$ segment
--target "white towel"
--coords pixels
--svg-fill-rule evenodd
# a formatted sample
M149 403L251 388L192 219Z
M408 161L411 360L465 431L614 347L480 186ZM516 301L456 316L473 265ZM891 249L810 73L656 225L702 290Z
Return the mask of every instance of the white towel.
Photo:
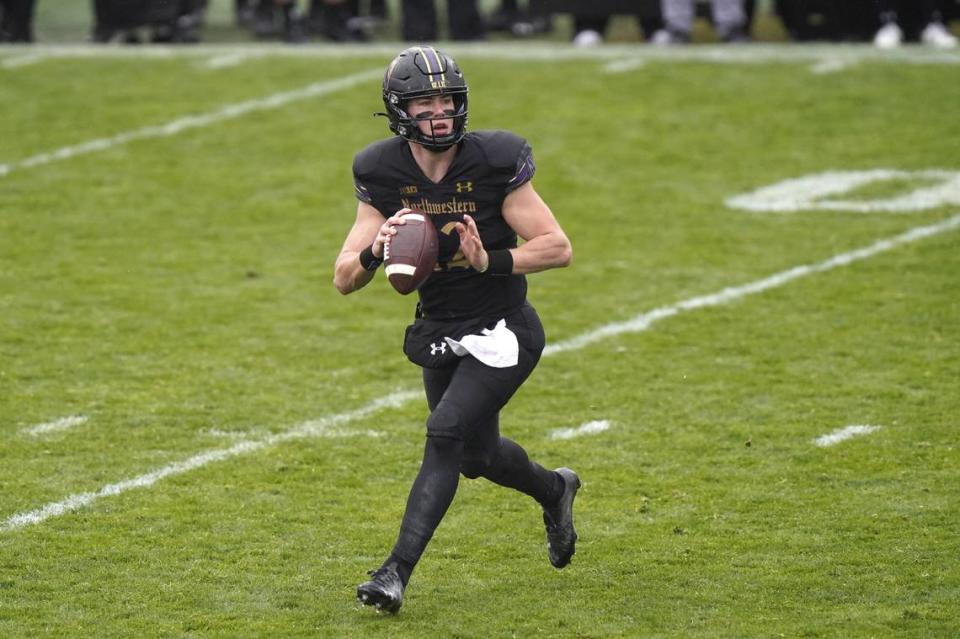
M466 335L458 341L448 337L444 338L455 354L461 357L470 354L486 365L496 368L505 368L517 365L518 361L518 342L515 334L506 327L505 319L501 319L493 329L484 329L480 335Z

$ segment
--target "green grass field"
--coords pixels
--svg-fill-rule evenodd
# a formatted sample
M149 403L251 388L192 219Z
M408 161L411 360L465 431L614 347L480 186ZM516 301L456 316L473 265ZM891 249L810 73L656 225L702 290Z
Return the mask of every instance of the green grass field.
M612 47L551 62L567 49L454 47L471 87L471 129L508 128L530 139L539 168L534 183L573 239L573 267L530 276L530 298L543 316L552 350L502 416L502 428L545 466L573 466L585 481L575 511L581 540L573 564L559 573L547 561L539 508L524 496L466 479L414 577L398 617L381 616L354 603L354 588L390 549L422 450L425 405L419 394L419 372L399 351L414 301L394 293L381 275L359 294L342 298L331 285L333 261L354 214L350 162L359 147L386 135L376 76L399 48L195 48L183 50L0 48L0 637L554 637L960 637L960 325L959 54L935 54L912 48L883 56L865 48L766 47L661 51ZM831 196L837 204L774 214L731 207L730 198L804 176L877 170L898 171ZM827 446L813 440L855 424L879 428ZM565 440L550 433L600 421L609 429Z

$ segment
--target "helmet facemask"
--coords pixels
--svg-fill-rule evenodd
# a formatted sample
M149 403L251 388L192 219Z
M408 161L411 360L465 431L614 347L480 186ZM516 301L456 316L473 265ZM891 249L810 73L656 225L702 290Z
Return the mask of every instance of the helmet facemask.
M447 150L460 141L465 134L467 122L467 101L468 89L462 74L453 59L429 47L411 47L400 54L391 64L384 79L383 98L390 129L394 133L431 151L439 152ZM453 98L453 109L445 111L442 117L426 113L417 118L410 115L407 110L410 100L447 94ZM452 119L452 130L441 135L435 134L433 123L438 120ZM418 123L425 120L430 122L430 134L424 133Z

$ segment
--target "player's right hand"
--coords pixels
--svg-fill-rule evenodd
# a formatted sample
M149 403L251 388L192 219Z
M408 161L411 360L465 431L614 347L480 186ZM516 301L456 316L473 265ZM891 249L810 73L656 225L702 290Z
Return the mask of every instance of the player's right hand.
M409 208L403 208L394 213L391 217L386 219L379 230L371 248L374 255L378 258L382 258L384 254L384 245L389 243L392 237L397 232L395 226L407 223L401 216L411 211Z

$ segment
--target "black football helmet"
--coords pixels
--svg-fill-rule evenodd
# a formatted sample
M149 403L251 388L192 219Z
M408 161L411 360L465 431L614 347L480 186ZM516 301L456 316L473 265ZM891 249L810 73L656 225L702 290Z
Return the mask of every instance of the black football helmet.
M465 134L467 122L468 88L463 75L455 61L449 56L429 46L415 46L402 51L389 65L383 81L383 100L387 113L389 128L396 134L408 140L419 144L432 151L445 151L461 140ZM419 118L431 122L431 135L425 135L417 124L418 119L411 116L406 111L407 104L411 99L434 95L451 95L455 106L452 112L448 111L443 118ZM452 132L441 136L433 135L432 121L451 117L454 123Z

